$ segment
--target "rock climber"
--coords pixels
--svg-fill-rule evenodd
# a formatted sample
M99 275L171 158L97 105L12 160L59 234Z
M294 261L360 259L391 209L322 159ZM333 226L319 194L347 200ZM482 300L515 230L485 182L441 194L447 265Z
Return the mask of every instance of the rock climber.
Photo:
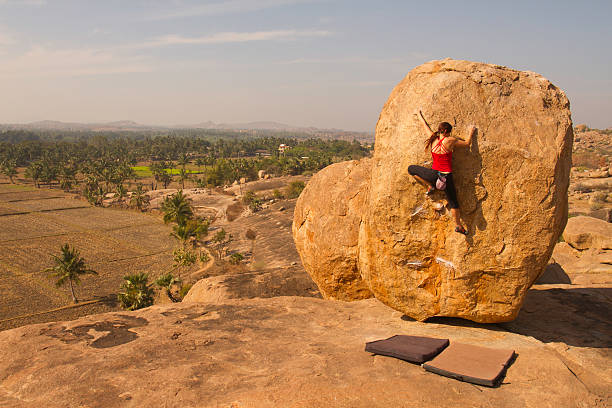
M428 188L426 194L427 196L431 196L437 189L444 190L452 216L456 225L455 231L462 234L467 235L467 231L461 223L459 205L454 184L452 170L452 153L456 147L470 147L472 138L476 132L476 127L471 125L468 129L468 136L467 140L462 140L451 136L452 126L447 122L440 123L436 132L432 131L420 110L416 110L415 114L422 124L429 137L425 143L425 150L430 150L433 162L431 169L422 166L414 165L409 166L408 171L415 179Z

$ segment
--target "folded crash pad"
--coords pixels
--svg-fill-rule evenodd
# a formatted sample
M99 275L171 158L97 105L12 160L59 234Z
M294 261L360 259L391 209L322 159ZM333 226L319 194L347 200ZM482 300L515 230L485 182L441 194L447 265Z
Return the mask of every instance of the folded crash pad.
M396 335L386 339L366 343L365 351L381 355L389 356L408 361L420 364L431 359L437 355L449 345L449 340L425 337L402 335Z
M513 350L505 350L488 348L453 342L441 353L431 361L422 365L426 370L431 372L463 381L486 386L497 386L502 380L508 367L513 361L515 354Z

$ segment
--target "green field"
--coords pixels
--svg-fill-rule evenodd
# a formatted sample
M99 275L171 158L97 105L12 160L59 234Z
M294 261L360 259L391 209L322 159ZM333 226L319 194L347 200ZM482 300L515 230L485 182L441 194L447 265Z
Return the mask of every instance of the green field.
M137 178L148 178L153 176L149 166L135 166L131 169L136 173ZM168 174L172 175L176 175L180 174L181 169L177 168L168 168L163 170ZM201 170L186 168L187 173L192 174L201 174Z

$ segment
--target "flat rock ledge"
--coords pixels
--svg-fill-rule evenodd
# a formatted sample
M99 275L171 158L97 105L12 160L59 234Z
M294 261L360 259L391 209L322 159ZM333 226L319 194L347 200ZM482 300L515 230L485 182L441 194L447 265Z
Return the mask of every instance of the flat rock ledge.
M196 303L155 306L135 312L120 312L89 316L78 320L26 326L0 333L0 406L5 407L243 407L420 407L425 406L448 407L603 407L610 402L611 370L609 325L604 317L610 308L603 295L595 292L569 294L571 290L545 288L530 291L525 307L512 326L484 325L451 318L436 318L428 323L415 322L372 298L349 303L311 298L283 297L268 299L226 300L219 304ZM391 358L371 355L363 350L365 342L388 337L394 333L449 338L454 341L496 348L512 348L518 355L500 388L486 388L456 381L427 372L418 366ZM583 305L590 298L589 310L600 310L601 314L580 315L567 306ZM580 342L590 334L594 342L588 346ZM551 307L554 300L560 307L560 316ZM585 330L574 337L567 335L568 331Z

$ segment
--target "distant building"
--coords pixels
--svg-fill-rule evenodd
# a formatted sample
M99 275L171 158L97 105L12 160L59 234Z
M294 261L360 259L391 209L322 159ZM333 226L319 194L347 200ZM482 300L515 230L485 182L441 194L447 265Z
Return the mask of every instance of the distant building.
M259 150L255 150L255 155L258 156L267 157L271 156L271 153L267 150L261 149L257 149Z
M278 149L281 154L285 153L286 150L290 149L290 146L289 146L285 144L280 144Z

